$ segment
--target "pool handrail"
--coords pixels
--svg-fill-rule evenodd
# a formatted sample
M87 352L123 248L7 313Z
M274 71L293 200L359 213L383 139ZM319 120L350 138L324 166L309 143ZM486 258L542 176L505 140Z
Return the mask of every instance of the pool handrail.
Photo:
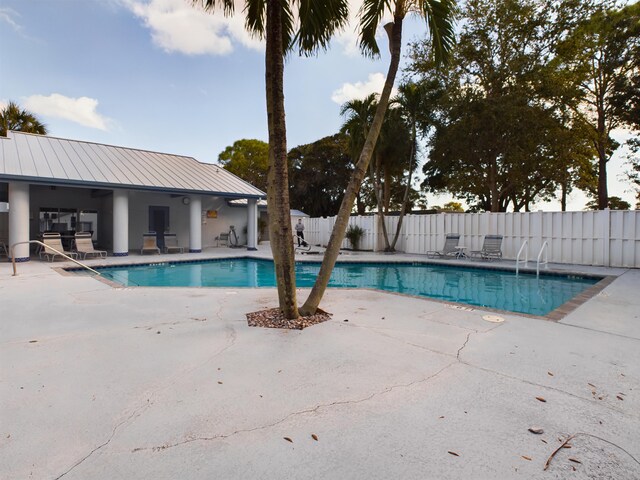
M536 268L536 276L539 277L540 267L541 264L545 265L545 269L547 267L548 263L548 243L549 242L545 241L544 242L537 257ZM545 255L544 258L545 258L543 262L541 262L541 257L543 253L543 251Z
M100 273L86 265L78 261L50 246L51 245L46 245L42 242L37 240L29 240L31 241L16 242L10 246L10 251L12 263L13 271L13 276L17 276L17 270L15 258L14 251L15 246L23 244L30 244L34 243L53 251L58 254L67 259L96 274L101 275Z
M518 252L516 260L516 275L518 275L519 271L519 264L523 261L519 259L524 250L525 258L523 262L525 267L526 267L528 260L528 249L524 248L528 245L528 240L524 240L524 241L521 247Z

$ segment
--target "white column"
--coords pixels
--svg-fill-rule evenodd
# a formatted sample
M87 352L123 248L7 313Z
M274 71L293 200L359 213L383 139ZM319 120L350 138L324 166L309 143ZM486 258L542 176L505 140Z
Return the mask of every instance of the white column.
M257 227L257 199L252 198L248 199L247 216L247 251L253 251L257 250L257 236L258 232Z
M128 233L129 221L129 209L128 207L129 199L127 190L113 190L113 256L128 256L129 248L129 237Z
M190 204L190 225L189 248L189 253L200 253L202 250L202 202L200 196L192 196Z
M9 246L19 242L26 242L30 240L29 235L30 231L29 224L29 184L21 182L9 182L8 187L9 215ZM29 244L15 246L14 254L16 262L25 262L30 260L29 252L30 248Z

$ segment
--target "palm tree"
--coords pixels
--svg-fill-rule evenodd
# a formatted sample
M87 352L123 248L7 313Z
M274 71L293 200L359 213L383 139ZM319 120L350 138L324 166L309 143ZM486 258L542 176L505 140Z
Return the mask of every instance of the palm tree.
M455 42L454 25L454 18L457 9L455 0L365 0L360 12L360 46L365 55L378 56L379 50L375 36L380 20L386 11L393 11L393 21L384 26L389 38L391 57L389 68L373 122L344 196L340 210L337 216L317 279L308 298L300 310L303 315L309 315L315 313L327 287L331 273L339 254L340 246L343 241L353 204L371 159L387 108L399 65L401 54L402 30L403 20L408 13L416 13L426 20L431 38L436 61L438 63L446 61Z
M0 110L0 136L7 136L7 132L10 130L46 135L47 133L47 127L42 123L31 113L21 108L14 102L10 101L5 107Z
M371 94L363 99L354 99L347 102L342 105L340 111L340 116L346 116L346 119L341 128L340 132L348 136L350 155L354 165L357 160L363 147L377 107L376 94ZM365 202L362 198L362 192L359 190L356 200L358 214L364 214L366 206Z
M296 48L300 54L310 55L320 49L326 49L333 33L344 26L348 17L348 0L325 0L321 2L302 0L292 2L277 0L245 0L245 25L248 31L258 37L266 39L265 70L266 98L269 139L269 165L267 177L267 195L270 239L276 273L280 309L286 318L293 319L299 316L296 297L295 264L290 215L288 171L285 116L283 85L284 56ZM202 4L208 12L220 7L226 16L234 12L234 0L191 0L196 4ZM295 14L292 7L297 7Z
M393 99L393 103L397 104L401 113L405 119L411 130L411 146L409 158L408 173L408 177L403 197L401 209L395 234L390 246L390 251L395 251L395 246L398 240L409 199L409 194L411 190L412 176L416 166L415 159L418 147L417 142L417 133L418 125L421 124L424 130L430 123L428 105L424 103L427 101L427 92L431 93L431 100L439 94L438 86L438 82L434 80L429 83L429 87L426 89L424 84L409 82L402 84L398 87L399 94Z

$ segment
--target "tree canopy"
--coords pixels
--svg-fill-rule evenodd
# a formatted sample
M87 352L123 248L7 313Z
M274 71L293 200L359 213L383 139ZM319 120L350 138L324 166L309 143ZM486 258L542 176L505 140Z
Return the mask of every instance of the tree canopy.
M11 130L44 135L48 133L46 126L32 113L19 107L17 103L10 101L4 108L0 109L0 136L7 136L7 132Z
M218 159L219 163L227 170L260 189L266 192L267 184L267 173L268 165L269 147L267 143L256 139L242 139L235 142L232 146L228 146L224 151L219 154Z
M349 151L349 143L346 136L342 134L335 134L321 139L311 144L297 146L289 151L290 175L290 196L292 208L299 209L313 217L333 216L337 214L353 165Z

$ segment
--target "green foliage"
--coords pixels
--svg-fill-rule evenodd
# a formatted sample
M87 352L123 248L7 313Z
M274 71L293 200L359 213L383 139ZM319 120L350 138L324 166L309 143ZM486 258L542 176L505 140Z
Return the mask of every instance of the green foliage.
M48 133L46 126L35 117L32 113L20 108L15 102L10 101L5 107L0 110L0 136L6 136L9 130L45 135Z
M233 146L228 146L224 151L219 154L218 159L219 163L227 170L260 189L266 192L269 148L268 144L262 141L253 139L244 139L234 142Z
M345 236L349 241L351 243L353 250L359 250L360 242L365 233L364 229L357 225L349 225L347 230Z
M429 89L438 106L432 117L436 124L429 143L431 148L429 158L423 169L426 178L422 187L433 192L448 192L481 210L498 211L528 209L533 202L552 198L559 188L563 193L563 199L580 178L585 186L594 150L582 127L576 125L566 106L549 99L564 89L557 86L563 79L550 73L549 62L552 47L575 26L584 2L546 0L469 0L466 4L465 21L457 48L453 51L451 67L445 71L436 69L435 64L424 55L430 47L424 42L413 45L411 72L424 82L430 82Z
M337 134L319 140L311 144L298 146L290 150L288 156L289 160L290 200L291 207L301 210L313 217L335 216L338 212L353 166L349 153L349 144L345 135Z
M618 146L611 137L611 132L616 128L622 126L638 128L638 80L640 64L640 2L623 7L624 3L616 0L606 0L593 4L589 3L585 15L558 44L551 64L554 68L553 75L560 80L562 88L557 90L558 101L570 107L574 123L582 123L585 127L583 131L587 139L594 145L597 157L598 179L597 191L599 208L604 208L608 205L607 163Z
M622 200L620 197L614 196L608 198L608 202L607 207L611 210L630 210L631 206L629 202ZM587 204L585 210L598 210L599 208L598 200L596 199Z

